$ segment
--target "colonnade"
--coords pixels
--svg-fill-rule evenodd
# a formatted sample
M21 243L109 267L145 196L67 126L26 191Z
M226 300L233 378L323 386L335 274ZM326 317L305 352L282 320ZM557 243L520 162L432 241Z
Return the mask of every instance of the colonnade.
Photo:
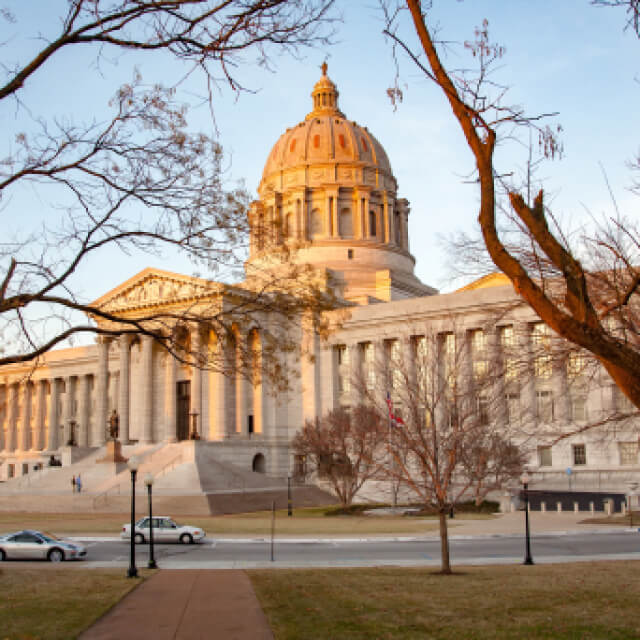
M155 344L152 336L127 334L116 337L98 336L93 367L83 363L83 369L93 369L89 373L55 372L55 366L73 367L72 361L50 362L47 369L37 369L0 385L0 451L18 454L29 451L54 452L61 446L74 445L83 447L104 445L107 436L110 413L115 409L119 417L119 440L125 444L134 439L141 443L177 441L178 437L177 383L189 380L190 391L189 416L189 438L193 435L192 417L197 416L197 436L202 439L215 440L263 433L266 408L270 401L262 374L261 337L258 331L236 332L233 340L222 342L222 360L212 368L208 367L209 356L219 347L216 338L204 333L196 324L188 328L191 352L183 362ZM254 354L253 371L239 362L248 351ZM134 365L131 360L133 344L140 350ZM242 353L242 340L251 342L251 348ZM195 361L185 365L192 357Z
M441 331L441 326L430 335L408 333L369 340L358 339L345 344L333 345L332 376L335 382L332 387L333 406L354 406L366 400L366 396L376 397L382 403L388 391L397 405L407 401L407 392L394 395L393 369L400 368L403 385L418 389L418 375L446 377L448 368L453 368L459 396L470 402L475 392L486 404L488 418L492 422L506 426L515 421L509 410L509 398L517 398L519 408L518 427L535 428L541 424L566 424L575 419L572 413L572 397L586 393L583 381L569 380L567 368L567 350L536 343L535 330L541 327L540 323L519 322L506 326L488 326ZM542 371L539 358L549 358L548 370ZM517 367L511 376L507 370L513 366ZM480 373L485 377L484 383L479 382ZM447 348L453 348L453 353L447 353Z

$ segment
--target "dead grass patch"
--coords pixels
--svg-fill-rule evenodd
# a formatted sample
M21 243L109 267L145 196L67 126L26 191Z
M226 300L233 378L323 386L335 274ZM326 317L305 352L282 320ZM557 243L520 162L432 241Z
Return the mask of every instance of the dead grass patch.
M557 565L465 567L457 575L443 576L431 569L402 569L398 568L248 571L277 640L372 639L503 640L517 638L554 640L575 639L627 639L640 637L640 622L632 613L640 596L640 584L637 579L640 562L600 562Z
M0 636L3 640L68 640L75 638L137 585L143 578L127 579L123 569L86 570L76 565L62 568L41 565L7 564L0 569ZM147 573L141 572L142 577Z

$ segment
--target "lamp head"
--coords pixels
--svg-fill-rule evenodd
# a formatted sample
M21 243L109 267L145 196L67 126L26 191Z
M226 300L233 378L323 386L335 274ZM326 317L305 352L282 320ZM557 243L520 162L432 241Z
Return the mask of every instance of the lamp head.
M531 479L526 470L525 470L521 476L520 480L522 484L529 484L530 480Z
M152 473L149 472L145 474L144 483L147 487L149 487L153 485L154 479Z
M132 456L129 460L127 464L128 467L130 471L135 472L138 470L139 464L138 459L134 456Z

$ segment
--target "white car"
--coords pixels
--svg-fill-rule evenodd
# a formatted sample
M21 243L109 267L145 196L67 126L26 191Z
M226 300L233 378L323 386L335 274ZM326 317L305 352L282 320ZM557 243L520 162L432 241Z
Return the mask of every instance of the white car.
M0 537L0 560L13 559L19 560L32 559L48 560L52 562L58 562L66 560L81 559L86 558L86 548L81 545L62 540L51 534L32 530L25 530Z
M169 542L187 544L191 544L201 541L206 535L204 529L186 525L181 525L177 523L169 517L163 516L153 516L153 534L154 542L162 543ZM150 539L149 517L144 517L135 523L134 538L136 544L147 543ZM126 524L122 526L121 539L130 539L130 524Z

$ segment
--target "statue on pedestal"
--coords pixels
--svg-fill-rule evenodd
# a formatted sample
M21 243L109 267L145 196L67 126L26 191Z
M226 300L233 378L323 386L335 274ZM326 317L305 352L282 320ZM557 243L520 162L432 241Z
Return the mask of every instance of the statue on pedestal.
M114 409L109 419L109 437L114 441L118 439L119 433L119 417L116 410Z

